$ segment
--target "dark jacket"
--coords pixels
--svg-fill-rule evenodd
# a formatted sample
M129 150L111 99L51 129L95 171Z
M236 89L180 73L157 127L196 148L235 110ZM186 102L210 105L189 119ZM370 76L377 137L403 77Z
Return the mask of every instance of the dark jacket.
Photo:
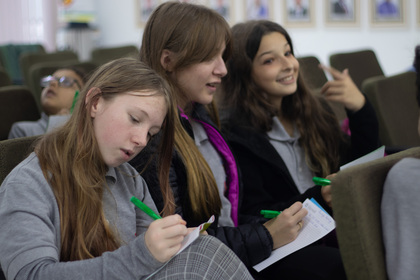
M271 254L273 247L273 242L271 236L266 228L261 223L255 222L241 225L237 227L218 227L218 217L207 232L211 235L216 237L233 250L246 266L250 267L260 262L266 258ZM194 227L206 221L197 221L193 219L188 196L186 171L182 160L176 152L174 152L170 174L170 183L174 194L177 207L176 212L182 216L187 222L187 227ZM156 155L157 147L159 140L159 134L151 142L143 151L130 162L141 174L147 183L150 192L154 200L159 211L163 209L163 199L161 194L157 176ZM209 124L216 128L202 105L196 104L192 114L192 118ZM193 132L188 120L181 118L183 125L188 132L193 138ZM151 163L147 164L149 157L152 157Z
M261 209L282 210L288 207L298 200L302 202L307 198L315 198L325 209L331 213L331 210L322 198L320 186L315 186L309 189L303 194L300 193L287 168L283 160L269 141L267 135L248 128L236 126L227 126L228 130L225 134L227 137L229 144L234 153L242 173L243 189L243 195L241 211L243 215L258 216ZM358 111L354 113L347 112L349 120L351 133L351 139L346 140L341 143L340 154L340 166L346 163L370 152L379 147L378 124L375 112L370 103L366 99L366 104Z

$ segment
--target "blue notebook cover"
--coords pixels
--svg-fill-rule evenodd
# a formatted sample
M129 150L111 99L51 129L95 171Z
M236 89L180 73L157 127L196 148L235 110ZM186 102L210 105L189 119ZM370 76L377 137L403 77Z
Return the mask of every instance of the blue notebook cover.
M317 201L313 198L309 199L322 210L326 213L328 214L328 213Z

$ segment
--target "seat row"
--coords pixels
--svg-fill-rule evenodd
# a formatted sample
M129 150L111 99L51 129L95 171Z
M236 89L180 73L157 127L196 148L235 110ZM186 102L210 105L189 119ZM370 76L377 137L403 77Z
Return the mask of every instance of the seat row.
M66 50L51 52L46 52L45 48L40 44L7 44L5 45L0 45L0 67L7 72L13 84L27 84L29 77L30 67L37 63L46 62L52 63L53 62L62 62L69 63L80 62L78 55L75 51L70 50ZM89 62L97 66L113 59L128 55L138 55L138 48L133 45L123 45L125 46L111 47L106 47L96 48L91 51L91 57Z
M339 70L348 68L355 83L366 96L375 108L379 124L379 132L382 143L391 149L399 150L409 147L420 145L420 141L416 134L417 128L418 112L415 100L415 94L416 90L414 80L416 75L412 72L407 72L385 77L375 53L371 50L363 50L354 52L331 55L330 60L331 66ZM39 84L40 78L53 72L66 64L77 65L89 71L94 69L99 64L124 55L134 55L138 52L135 46L124 46L124 47L97 49L92 52L92 60L87 62L80 62L75 54L70 51L59 52L50 54L44 53L29 53L22 55L21 62L23 69L30 69L24 76L28 77L26 82L27 90L34 96L33 100L24 102L22 98L24 89L5 88L0 91L1 121L0 140L5 138L5 131L10 124L5 124L7 120L14 121L27 120L28 115L22 116L19 107L29 106L35 102L38 112L41 112L39 100L40 100L41 88ZM317 66L321 63L316 56L299 57L301 75L305 76L309 86L315 94L319 94L319 90L328 80L327 75ZM341 122L346 116L343 106L329 102ZM12 85L12 78L4 71L0 70L0 86ZM16 91L20 92L20 101L13 101L11 96L6 97L7 92ZM31 117L37 114L31 113ZM34 111L27 108L24 110ZM61 62L59 57L63 58Z

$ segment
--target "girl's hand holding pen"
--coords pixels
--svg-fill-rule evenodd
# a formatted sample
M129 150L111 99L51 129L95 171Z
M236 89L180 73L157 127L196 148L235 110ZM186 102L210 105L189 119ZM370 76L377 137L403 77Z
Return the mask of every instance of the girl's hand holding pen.
M332 199L331 188L331 184L330 181L328 185L323 184L319 184L322 185L321 192L321 194L324 200L329 207L332 207ZM336 173L332 174L331 174L326 177L329 180L335 176L336 176ZM316 184L315 180L314 181Z
M178 252L181 247L181 243L188 232L185 221L177 214L158 219L151 223L148 229L145 234L145 242L147 247L155 259L163 263L167 261Z
M273 241L273 249L276 249L296 239L303 225L303 218L307 215L308 211L304 208L301 202L295 202L293 205L281 212L281 214L265 223L264 225L270 233L272 237Z

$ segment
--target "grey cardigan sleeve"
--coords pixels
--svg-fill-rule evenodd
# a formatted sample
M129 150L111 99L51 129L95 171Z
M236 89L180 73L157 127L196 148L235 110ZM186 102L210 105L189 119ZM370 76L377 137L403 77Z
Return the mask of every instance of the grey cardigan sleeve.
M163 265L154 258L146 247L144 236L144 232L133 238L124 245L112 252L106 252L102 256L87 260L64 262L59 262L60 248L60 223L58 207L52 190L43 176L36 156L32 154L12 171L0 187L0 222L2 230L0 232L0 263L7 279L57 279L61 280L72 279L138 279L150 274ZM135 232L135 220L133 226Z
M146 247L143 233L127 245L121 247L113 252L106 252L100 257L87 260L68 262L60 262L51 258L46 258L40 259L28 264L19 271L15 279L19 280L34 279L48 279L52 280L83 279L141 279L146 276L151 274L164 264L155 260ZM13 279L13 275L8 275Z

